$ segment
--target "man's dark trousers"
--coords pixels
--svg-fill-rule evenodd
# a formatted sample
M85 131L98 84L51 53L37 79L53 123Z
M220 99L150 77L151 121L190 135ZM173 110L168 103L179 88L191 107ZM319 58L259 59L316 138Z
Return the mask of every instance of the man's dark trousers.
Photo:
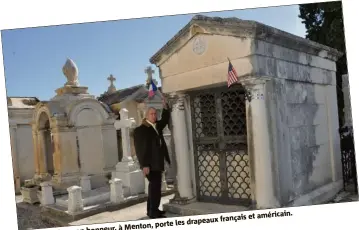
M162 176L162 172L160 171L150 171L150 173L146 176L149 182L148 187L147 211L148 216L152 217L156 217L160 216L159 209L161 198L161 192Z

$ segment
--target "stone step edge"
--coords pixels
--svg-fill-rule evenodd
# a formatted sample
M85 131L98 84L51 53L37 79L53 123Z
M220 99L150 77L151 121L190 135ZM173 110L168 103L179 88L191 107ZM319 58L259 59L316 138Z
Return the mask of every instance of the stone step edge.
M186 216L199 215L203 215L212 214L212 213L204 211L196 210L188 208L187 209L184 205L174 204L169 203L167 204L163 204L163 210L167 212L175 215Z
M96 209L87 210L78 214L69 214L54 207L50 206L42 206L41 217L46 221L56 221L60 224L66 226L70 226L68 223L75 221L95 215L104 212L109 211L111 212L126 208L140 203L146 202L148 196L145 194L141 194L141 197L131 198L127 201L123 203L117 204L105 204L101 206ZM162 196L167 196L175 193L173 189L169 189L166 191L162 192Z

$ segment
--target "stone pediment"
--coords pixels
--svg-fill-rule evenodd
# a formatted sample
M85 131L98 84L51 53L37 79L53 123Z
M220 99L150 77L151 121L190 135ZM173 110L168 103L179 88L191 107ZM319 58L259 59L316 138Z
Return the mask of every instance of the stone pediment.
M272 78L294 79L304 82L312 82L329 85L335 83L335 61L342 54L336 50L331 48L254 21L241 20L236 18L216 18L201 16L196 16L150 59L151 63L156 64L159 68L164 93L178 92L227 85L229 60L237 72L237 76L240 80L250 76L256 77L260 76Z
M288 48L318 56L324 50L327 54L327 58L331 60L336 61L338 57L343 55L341 52L329 47L289 33L266 25L255 21L247 20L243 20L236 18L228 18L210 17L199 15L197 15L170 40L156 53L150 58L150 62L153 64L159 65L169 57L175 53L197 34L228 36L247 38L264 41L283 46L284 45Z
M338 57L343 55L342 53L332 48L289 33L266 25L255 21L247 20L243 20L236 18L228 18L210 17L199 15L197 15L170 40L155 54L150 58L150 62L158 66L168 58L174 54L186 44L191 39L198 34L229 36L266 41L267 42L285 47L291 49L317 56L324 51L328 59L336 61Z

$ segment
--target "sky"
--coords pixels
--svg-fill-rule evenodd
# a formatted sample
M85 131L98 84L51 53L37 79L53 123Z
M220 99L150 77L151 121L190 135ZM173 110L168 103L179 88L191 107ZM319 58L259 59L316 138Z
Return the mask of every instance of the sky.
M111 73L116 78L115 85L117 89L125 88L144 83L147 78L144 69L150 65L149 59L169 40L190 21L195 14L167 16L160 17L77 24L45 27L5 30L1 32L7 97L36 97L42 100L50 100L55 94L55 90L65 85L66 79L62 72L62 68L68 58L72 59L76 64L79 70L79 82L81 86L88 86L90 94L98 96L107 90L109 83L107 79ZM201 15L224 17L235 17L247 20L254 20L290 33L303 37L305 36L305 28L298 16L300 8L296 5L287 6L205 13ZM152 65L155 70L155 78L160 82L158 75L158 69Z

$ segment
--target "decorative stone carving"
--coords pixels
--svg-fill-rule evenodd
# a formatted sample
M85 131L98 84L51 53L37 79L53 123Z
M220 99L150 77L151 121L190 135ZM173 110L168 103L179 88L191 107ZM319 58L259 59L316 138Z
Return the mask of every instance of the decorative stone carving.
M194 38L193 43L193 48L192 48L194 53L198 54L196 55L201 55L205 52L206 48L206 44L205 40L203 36L198 36Z
M186 96L187 95L174 93L169 96L169 100L168 101L170 105L172 108L172 110L183 110L185 109L184 105L184 101Z
M77 86L79 85L78 78L78 69L75 63L71 59L67 59L67 60L64 66L63 67L63 73L66 77L67 79L67 83L66 81L65 86L67 85L72 86Z
M270 80L270 78L260 77L251 77L249 78L245 78L240 80L241 85L244 87L245 91L245 97L248 102L250 102L253 100L264 100L264 99L266 95L264 95L264 86L266 82Z

